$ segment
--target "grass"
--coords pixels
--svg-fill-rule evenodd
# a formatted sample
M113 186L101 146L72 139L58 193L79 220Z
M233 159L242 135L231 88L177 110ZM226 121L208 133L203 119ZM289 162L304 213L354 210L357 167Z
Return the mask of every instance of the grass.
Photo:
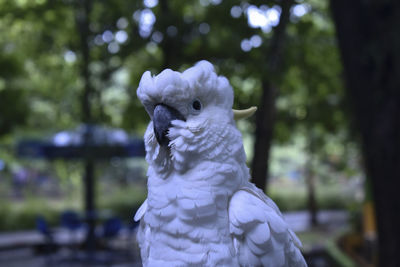
M2 200L0 208L0 232L5 231L11 231L33 229L35 228L35 220L38 215L45 217L51 226L55 226L59 225L60 214L66 210L75 210L79 212L83 212L83 202L82 197L77 196L66 198L47 198L31 195L22 200ZM105 193L99 190L97 194L96 207L98 211L110 211L109 213L122 219L127 222L133 219L134 213L141 204L145 198L146 194L145 188L137 186L129 186L121 188L114 188L111 192Z
M281 211L307 210L307 192L306 188L303 184L291 183L272 183L267 193L270 198L277 204ZM356 201L353 194L343 193L343 188L347 185L336 184L330 185L318 184L316 187L316 198L318 209L332 210L347 209L355 203Z
M330 264L329 266L348 267L355 267L356 265L353 260L340 249L337 243L338 238L345 233L344 229L333 232L317 230L318 229L313 229L307 232L297 233L299 238L303 244L303 251L311 251L315 248L323 248L326 256Z
M0 231L12 231L30 229L35 228L35 221L38 215L45 217L51 225L57 225L59 222L59 214L66 209L74 209L79 210L80 206L77 201L68 201L61 199L50 199L37 196L29 196L22 200L3 200L0 209Z
M112 211L111 212L115 215L119 217L123 220L127 222L132 221L136 211L144 201L146 197L146 188L139 186L133 187L127 187L118 189L111 193L106 197L102 197L99 201L99 205L100 209Z

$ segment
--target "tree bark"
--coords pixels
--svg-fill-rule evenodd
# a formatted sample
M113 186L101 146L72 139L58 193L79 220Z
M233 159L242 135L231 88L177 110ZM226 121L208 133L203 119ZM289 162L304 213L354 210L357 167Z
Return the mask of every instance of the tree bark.
M84 82L84 86L81 98L81 111L82 121L85 125L84 142L85 149L84 162L85 175L84 180L84 197L85 203L86 221L88 225L88 230L86 238L86 246L88 250L93 251L95 248L95 188L94 165L94 161L90 151L90 146L92 139L91 125L93 122L93 117L91 105L91 98L94 92L90 79L90 70L89 72L90 56L89 37L90 35L89 22L92 5L92 0L86 0L79 3L81 6L77 8L76 20L80 37L80 48L82 56L81 69L81 74Z
M312 129L309 125L308 129L310 129L308 133L308 149L309 154L308 159L306 165L306 175L305 177L307 189L307 205L310 217L310 222L309 220L310 225L314 227L318 225L318 217L317 219L318 207L316 197L315 182L316 182L314 168L315 143L314 138L312 131Z
M378 233L378 247L379 266L400 266L400 258L398 254L400 250L400 204L398 180L400 179L400 51L400 1L361 1L331 0L331 8L336 26L338 39L344 66L344 72L347 84L347 88L354 112L357 125L360 131L367 175L371 180L373 196L375 202Z
M158 22L162 28L161 29L165 34L160 46L163 53L163 60L162 69L168 68L173 69L179 67L179 62L182 57L179 54L181 49L180 44L180 34L182 34L178 32L173 36L169 36L168 31L168 27L176 27L176 22L177 24L176 18L174 18L169 5L168 0L160 0L160 10L161 10L160 14L157 18Z
M269 170L268 165L269 160L271 143L273 136L275 113L275 101L278 93L277 86L276 77L279 77L283 62L283 55L285 41L287 24L289 23L290 9L293 4L293 0L283 0L281 6L282 10L279 23L274 30L266 61L266 72L262 79L262 95L258 110L256 114L256 124L254 150L254 154L251 167L252 171L252 182L258 187L265 191L267 182Z
M84 82L84 86L81 99L81 111L82 121L85 123L91 123L93 119L92 116L91 105L90 101L94 91L90 81L90 74L89 70L90 58L89 35L90 32L89 27L89 18L92 6L91 0L85 0L80 3L81 6L77 9L76 19L78 30L80 37L80 47L82 59L81 66L80 64L81 74Z

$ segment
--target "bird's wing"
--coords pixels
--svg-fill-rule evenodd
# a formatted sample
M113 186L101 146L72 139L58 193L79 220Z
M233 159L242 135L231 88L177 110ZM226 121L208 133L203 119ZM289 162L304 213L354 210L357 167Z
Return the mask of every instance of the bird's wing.
M146 199L139 208L136 213L134 217L134 221L136 221L136 222L140 220L141 220L141 219L144 215L147 209L147 199Z
M240 264L244 266L307 266L299 248L301 243L292 230L290 230L274 202L270 199L260 190L253 186L238 190L232 197L229 204L229 209L230 231L233 237L235 249L238 255Z
M140 223L139 228L137 234L137 239L141 252L142 262L145 267L148 258L149 252L149 247L148 236L150 233L150 229L148 225L141 220L145 214L147 209L147 198L142 204L135 214L134 219L135 221L139 221L140 219Z

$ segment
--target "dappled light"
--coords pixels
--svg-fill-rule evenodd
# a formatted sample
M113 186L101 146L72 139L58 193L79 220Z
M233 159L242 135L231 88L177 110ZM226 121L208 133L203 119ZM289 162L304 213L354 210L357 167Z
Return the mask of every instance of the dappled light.
M251 6L246 7L245 11L247 15L248 19L249 26L255 28L260 28L265 32L270 32L272 28L273 27L278 25L279 21L280 13L281 11L279 7L275 6L271 8L268 8L268 6L263 6L259 7L259 8L253 5L249 5Z
M65 61L69 63L74 63L76 60L76 55L73 51L69 50L65 52L64 57Z
M157 6L158 2L158 0L144 0L143 2L146 7L149 8L153 8Z
M306 3L301 4L295 5L294 4L291 11L293 15L297 17L301 17L308 13L310 10L310 5Z
M145 9L141 11L136 11L133 15L133 18L139 22L139 32L140 36L144 38L148 37L151 33L153 28L154 23L156 22L156 18L154 14L151 9ZM139 12L139 14L135 13Z

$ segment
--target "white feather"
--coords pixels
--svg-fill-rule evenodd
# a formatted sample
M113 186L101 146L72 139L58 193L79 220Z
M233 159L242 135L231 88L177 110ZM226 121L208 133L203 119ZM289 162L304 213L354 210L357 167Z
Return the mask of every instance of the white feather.
M147 207L147 200L145 200L140 207L136 213L134 217L134 221L138 221L142 218L146 211Z
M276 208L275 203L270 207L271 201L265 201L258 197L258 192L253 191L252 186L237 191L233 196L229 205L230 230L238 244L238 254L243 254L241 265L251 264L249 266L255 266L259 265L259 259L264 265L271 266L306 266L303 257L298 257L299 253L293 253L293 249L296 251L300 250L294 246L298 241L294 234L288 227L284 221L280 213L270 212ZM254 212L254 207L257 207L258 212ZM255 262L248 262L251 258Z

